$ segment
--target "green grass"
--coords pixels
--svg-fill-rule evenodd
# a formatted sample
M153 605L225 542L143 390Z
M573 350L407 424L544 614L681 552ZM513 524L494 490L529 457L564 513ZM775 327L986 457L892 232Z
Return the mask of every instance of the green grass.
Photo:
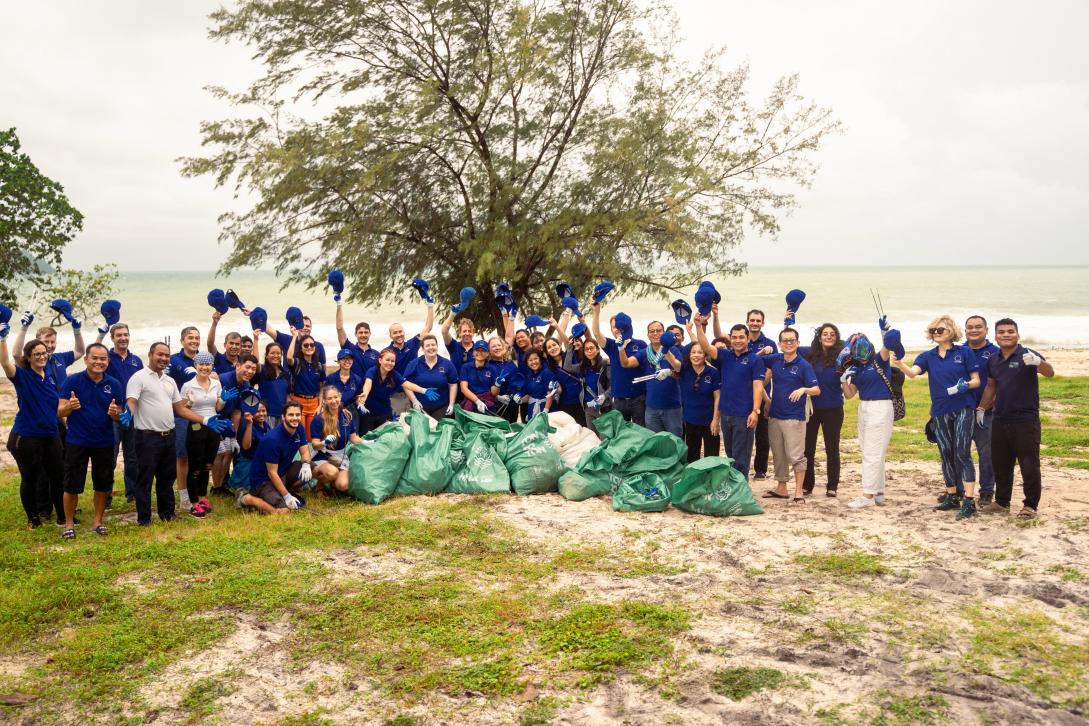
M926 694L911 696L903 696L884 690L873 694L872 699L878 701L877 706L843 704L817 709L815 715L821 726L934 726L949 722L949 703L943 696L932 694Z
M712 674L711 687L715 692L728 697L735 701L741 701L753 694L765 690L773 690L781 688L803 688L808 686L803 678L769 667L749 667L744 666L719 669Z
M841 552L806 554L796 554L794 558L807 572L828 574L837 577L854 577L864 575L880 575L888 573L889 569L884 565L878 556L859 551L845 551Z

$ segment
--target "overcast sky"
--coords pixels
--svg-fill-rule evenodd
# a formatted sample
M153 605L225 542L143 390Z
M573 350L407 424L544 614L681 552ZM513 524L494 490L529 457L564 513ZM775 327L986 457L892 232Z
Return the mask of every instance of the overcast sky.
M729 63L751 65L753 94L759 99L780 74L801 73L803 94L833 108L847 128L820 153L821 170L811 189L800 192L800 208L784 221L779 241L748 239L739 256L753 265L1089 264L1089 58L1083 37L1089 25L1089 2L924 1L912 3L698 0L675 0L682 31L694 56L710 45L726 45ZM25 150L46 174L61 182L86 219L85 230L65 255L68 266L115 261L122 270L216 268L227 252L217 244L216 216L230 205L230 190L214 190L210 179L183 180L174 159L199 151L198 123L230 113L201 89L206 83L241 88L259 72L244 48L209 41L206 14L220 3L201 0L51 0L44 2L0 0L0 126L16 126Z

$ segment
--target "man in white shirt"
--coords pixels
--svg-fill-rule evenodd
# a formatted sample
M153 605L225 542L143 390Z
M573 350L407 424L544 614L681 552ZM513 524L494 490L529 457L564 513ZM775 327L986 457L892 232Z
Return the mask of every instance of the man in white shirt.
M154 478L159 518L164 522L176 519L173 488L176 479L175 444L175 416L192 422L211 425L216 416L203 417L191 411L182 397L175 381L165 373L170 361L169 347L165 343L157 342L151 346L148 356L148 366L132 375L126 387L127 411L122 414L122 424L135 428L135 442L138 466L135 497L138 525L149 526L151 521L151 487Z

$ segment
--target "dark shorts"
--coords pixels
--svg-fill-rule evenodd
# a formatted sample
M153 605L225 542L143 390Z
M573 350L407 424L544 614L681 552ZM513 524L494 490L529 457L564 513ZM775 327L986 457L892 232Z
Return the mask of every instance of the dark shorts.
M92 485L94 492L111 492L113 487L113 477L116 466L116 458L112 446L100 448L85 447L69 443L65 448L65 463L64 492L76 495L84 493L88 462L90 463Z
M245 495L249 495L261 499L275 508L285 508L286 506L283 497L271 482L265 482L256 489L251 491L239 490L237 501L239 507L247 506L244 502Z

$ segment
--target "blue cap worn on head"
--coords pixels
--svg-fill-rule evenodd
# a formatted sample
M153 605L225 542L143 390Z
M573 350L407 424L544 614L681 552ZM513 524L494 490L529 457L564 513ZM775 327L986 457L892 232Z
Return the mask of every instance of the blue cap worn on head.
M197 353L194 357L194 364L199 364L210 365L214 364L214 357L211 353L202 351Z
M12 317L13 311L7 306L0 303L0 325L9 323Z
M565 281L561 281L555 288L558 297L563 298L569 297L574 298L575 294L570 284Z
M336 360L340 361L346 358L352 358L353 355L351 350L345 347L341 347L338 351L336 355Z
M677 299L671 304L675 317L676 322L682 325L686 325L691 318L692 314L692 310L689 304L684 299Z
M327 282L337 296L344 292L344 276L343 272L334 269L327 274Z
M465 311L468 307L472 299L476 294L476 289L469 287L463 287L460 292L460 303L451 307L451 311L454 313L460 313Z
M582 317L582 314L579 308L577 299L573 296L566 296L560 301L563 307L571 310L576 317Z
M586 332L587 328L586 324L579 322L572 326L571 333L571 338L577 338L582 336Z
M615 289L615 285L611 282L607 281L603 281L595 285L592 296L592 300L594 304L601 304L609 293Z
M710 280L701 282L694 295L694 299L698 310L701 316L709 316L712 310L712 306L720 301L721 297Z
M671 331L667 331L660 337L660 343L663 348L667 350L673 348L676 344L676 334Z
M121 304L118 300L108 299L101 304L100 311L105 320L107 327L111 327L120 321L120 314Z
M290 326L296 329L302 329L305 325L304 315L300 308L292 306L287 309L285 316L287 321Z
M537 315L528 315L525 320L525 325L529 328L544 327L550 325L549 321Z
M256 307L250 311L250 320L251 326L254 331L259 331L267 329L267 311L261 307Z
M226 302L230 308L239 309L243 309L245 306L233 289L228 289L225 293Z
M411 284L411 285L418 293L423 301L429 304L433 304L434 301L429 292L429 283L425 280L421 278L415 278Z
M487 342L482 340L474 341L472 348L473 351L479 351L490 352L489 346Z
M208 304L221 314L221 315L227 313L229 309L224 291L221 289L217 288L209 291L207 298Z
M628 314L621 312L616 315L614 319L614 323L616 327L620 332L621 336L626 340L633 338L633 330L632 319Z

